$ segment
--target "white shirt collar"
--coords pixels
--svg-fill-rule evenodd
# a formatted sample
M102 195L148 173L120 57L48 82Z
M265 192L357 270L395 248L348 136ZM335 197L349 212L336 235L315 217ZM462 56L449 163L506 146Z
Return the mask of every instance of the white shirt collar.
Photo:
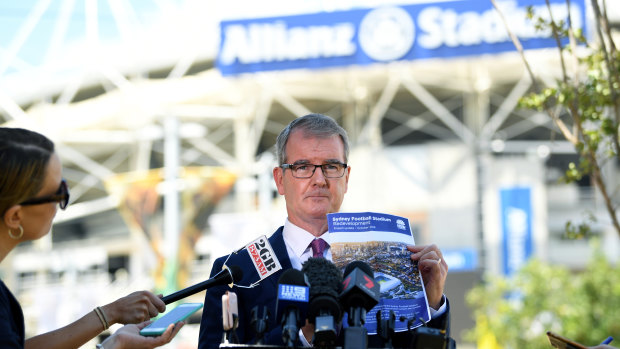
M306 250L311 242L315 239L314 235L290 222L287 217L284 225L283 232L283 237L286 244L290 249L294 252L295 256L299 258Z
M308 258L312 256L312 251L309 245L316 237L309 232L291 223L287 218L284 224L283 231L283 237L291 263L293 268L300 270L303 264ZM326 249L325 258L331 261L331 249ZM329 234L325 233L320 237L330 244Z

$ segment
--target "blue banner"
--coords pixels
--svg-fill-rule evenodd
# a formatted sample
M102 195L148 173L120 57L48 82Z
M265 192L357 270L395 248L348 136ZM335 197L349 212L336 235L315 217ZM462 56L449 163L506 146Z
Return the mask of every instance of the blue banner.
M515 187L500 190L500 202L502 231L503 235L502 247L503 255L502 262L504 274L509 276L513 274L529 259L533 252L532 224L531 191L530 187Z
M327 214L328 222L328 231L331 233L349 233L372 232L377 231L395 233L411 236L411 230L408 219L398 216L372 212L360 212L358 213L333 213Z
M443 258L449 266L449 273L458 272L468 272L475 271L478 267L478 257L477 250L473 248L462 248L458 249L442 249Z
M364 65L380 62L466 56L498 53L515 50L502 21L490 1L462 0L331 12L266 18L223 21L219 24L221 38L216 65L223 75L232 75L252 72L294 69L310 69L354 65ZM533 6L535 13L548 17L545 0L499 0L498 4L512 32L519 37L525 49L547 48L557 46L550 33L536 31L531 22L526 19L526 7ZM584 0L572 0L571 5L571 18L574 28L585 28ZM550 0L555 21L567 20L568 14L565 0Z

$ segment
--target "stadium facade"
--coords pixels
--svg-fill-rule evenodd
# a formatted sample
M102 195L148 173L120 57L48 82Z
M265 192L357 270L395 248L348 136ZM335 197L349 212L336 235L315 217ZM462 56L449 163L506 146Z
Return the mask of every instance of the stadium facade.
M611 261L620 257L620 241L610 226L600 197L586 177L578 183L562 184L558 181L568 163L578 157L545 114L517 108L518 99L532 90L532 84L491 5L476 1L419 1L404 3L321 4L321 8L282 6L276 12L267 5L254 12L234 1L227 6L173 1L161 8L99 7L87 1L73 9L40 1L13 9L17 31L3 39L0 70L0 123L4 126L27 127L44 133L56 141L72 191L72 205L59 214L50 237L19 248L3 262L1 276L24 304L29 328L40 332L60 326L68 318L77 318L95 305L143 287L170 290L206 279L212 259L274 230L285 217L284 204L271 181L275 137L291 119L314 111L331 115L348 130L352 143L350 158L352 177L342 210L386 212L410 218L417 244L436 243L443 249L451 271L446 290L454 306L453 327L456 332L473 326L462 295L485 272L511 274L531 256L579 270L592 253L587 242L563 239L565 222L590 212L598 220L592 225ZM527 58L541 81L551 85L561 75L554 45L524 24L524 1L502 1L504 7L527 49ZM42 307L38 299L58 298L68 288L73 290L67 301L78 298L83 306L68 312L35 312ZM581 24L588 26L587 9L582 1L572 1ZM604 169L611 186L616 186L617 163L608 163ZM41 42L41 27L51 36L42 47L28 48L29 41ZM80 24L86 28L84 36L69 36Z

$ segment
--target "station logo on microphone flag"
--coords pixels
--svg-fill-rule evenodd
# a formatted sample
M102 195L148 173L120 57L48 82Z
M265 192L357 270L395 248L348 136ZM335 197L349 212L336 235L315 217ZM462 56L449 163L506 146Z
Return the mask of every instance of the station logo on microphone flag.
M365 283L364 285L366 288L371 289L375 287L375 283L373 279L366 275L362 275L363 278ZM343 282L343 289L345 290L349 288L352 284L351 283L353 276L354 275L348 275Z
M302 302L309 302L309 288L305 286L293 285L283 284L279 284L278 297L280 299Z
M278 271L282 269L282 268L266 236L263 235L246 246L247 250L258 273L261 280L266 278Z

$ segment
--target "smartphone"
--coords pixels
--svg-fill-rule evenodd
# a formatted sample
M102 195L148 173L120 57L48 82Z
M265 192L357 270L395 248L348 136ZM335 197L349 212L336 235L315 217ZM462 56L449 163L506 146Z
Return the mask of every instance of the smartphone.
M550 331L547 331L547 335L550 343L553 347L560 349L588 349L587 347L581 344L559 335L554 333Z
M163 334L170 324L173 324L184 320L192 314L203 307L203 303L185 303L181 304L170 311L141 330L140 334L144 336L159 336Z

